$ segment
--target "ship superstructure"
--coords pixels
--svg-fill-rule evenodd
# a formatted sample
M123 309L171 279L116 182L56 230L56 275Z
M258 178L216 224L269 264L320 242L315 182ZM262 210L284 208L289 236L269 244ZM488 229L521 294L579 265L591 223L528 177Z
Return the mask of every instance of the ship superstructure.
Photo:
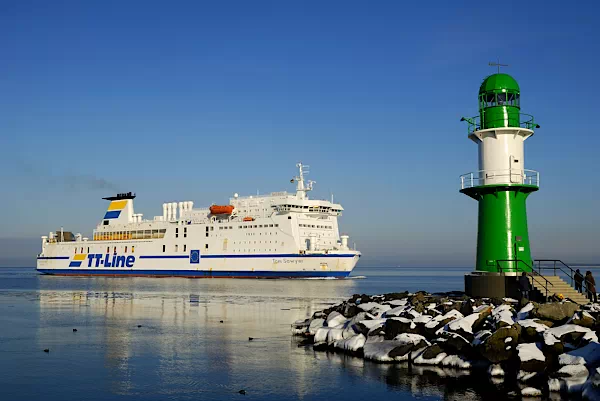
M65 275L112 275L210 277L345 277L353 270L361 253L348 247L348 235L339 235L338 219L343 210L341 205L330 201L309 199L308 192L312 190L314 182L306 180L307 167L298 163L299 175L290 181L296 184L296 193L274 192L267 195L243 196L234 195L227 205L214 205L204 208L195 208L192 201L163 203L161 215L146 219L134 210L135 193L126 193L104 199L110 202L106 212L94 231L91 239L62 230L42 237L42 250L37 259L37 270L43 273Z

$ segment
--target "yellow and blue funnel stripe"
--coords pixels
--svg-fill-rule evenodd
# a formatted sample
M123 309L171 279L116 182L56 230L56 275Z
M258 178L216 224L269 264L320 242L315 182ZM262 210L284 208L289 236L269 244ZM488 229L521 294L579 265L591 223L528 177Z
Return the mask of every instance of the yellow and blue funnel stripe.
M115 219L119 217L121 212L125 207L127 204L127 200L120 200L118 201L111 201L111 202L104 217L104 219Z
M73 260L70 262L69 267L80 267L82 262L82 261L86 259L87 254L76 254L75 256L74 254Z

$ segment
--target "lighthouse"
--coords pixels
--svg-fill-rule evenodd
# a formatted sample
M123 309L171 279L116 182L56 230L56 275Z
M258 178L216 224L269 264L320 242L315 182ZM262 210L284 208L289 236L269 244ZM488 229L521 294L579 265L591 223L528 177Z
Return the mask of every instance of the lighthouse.
M518 82L510 75L498 72L485 78L480 86L478 95L479 115L471 118L461 118L468 123L468 138L478 146L478 170L460 176L460 192L478 201L478 225L476 267L475 271L465 277L466 292L473 296L505 296L509 292L505 285L508 277L531 271L533 266L527 220L526 201L529 195L539 189L539 172L525 168L524 146L526 140L533 136L535 128L539 128L531 115L521 112L521 96Z

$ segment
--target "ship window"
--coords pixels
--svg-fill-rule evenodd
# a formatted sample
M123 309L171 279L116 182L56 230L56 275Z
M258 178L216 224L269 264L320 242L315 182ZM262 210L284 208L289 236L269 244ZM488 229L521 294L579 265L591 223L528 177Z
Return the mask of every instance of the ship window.
M254 225L254 228L257 228L257 225Z
M162 249L163 254L165 251L166 253L166 245L163 244Z
M90 250L89 252L89 247L87 247L87 252L89 255Z
M109 220L104 220L103 223L103 225L108 225L109 224Z
M277 224L275 224L275 227L279 227L279 225Z
M107 254L110 253L110 247L107 247L107 253L106 251Z
M77 249L75 246L74 251L74 253L77 254Z
M83 247L81 247L81 249L80 253L83 253Z
M124 253L127 253L127 248L129 247L125 246L124 251Z
M290 216L288 216L288 219L292 219L292 217Z
M183 252L186 252L186 248L187 248L185 243L183 246Z
M208 244L205 244L205 249L208 249Z
M131 248L131 252L134 253L135 249L135 248L133 245Z
M211 231L214 231L214 227L212 225L210 228Z
M207 231L206 236L207 237L209 237L209 233Z
M145 230L144 234L144 238L146 239L150 239L152 237L151 230Z
M178 246L179 245L175 244L175 252L178 252Z
M117 253L117 249L118 248L114 247L114 252L112 253L116 254Z
M274 225L272 224L270 224L269 227L274 227Z
M159 233L159 231L157 230L152 230L152 238L160 238Z

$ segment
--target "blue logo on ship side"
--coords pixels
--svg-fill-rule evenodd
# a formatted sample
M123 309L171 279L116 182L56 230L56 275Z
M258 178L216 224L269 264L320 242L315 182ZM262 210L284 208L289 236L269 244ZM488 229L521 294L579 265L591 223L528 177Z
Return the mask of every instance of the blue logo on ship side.
M131 255L125 256L126 255L106 254L87 254L88 263L88 267L125 267L132 268L134 264L135 260L135 256Z

